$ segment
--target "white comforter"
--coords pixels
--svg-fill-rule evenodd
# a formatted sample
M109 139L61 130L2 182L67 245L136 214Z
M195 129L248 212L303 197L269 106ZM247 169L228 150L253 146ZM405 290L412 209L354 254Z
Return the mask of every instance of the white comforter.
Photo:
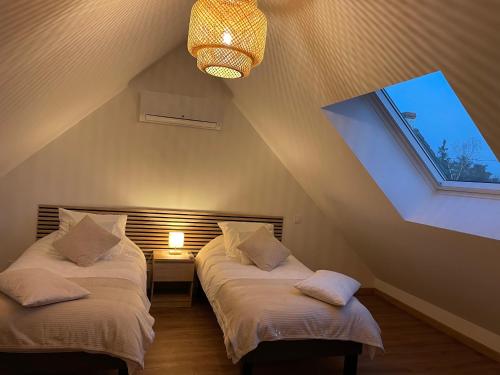
M255 266L243 265L225 255L222 236L215 239L205 246L196 257L197 274L223 331L228 356L235 364L246 354L254 349L263 341L313 339L323 339L353 341L365 344L371 356L377 348L383 349L379 327L367 309L355 297L344 307L336 307L303 295L293 285L298 281L308 277L314 273L291 255L281 266L270 272L261 270Z
M88 298L33 308L25 308L0 293L0 351L20 352L81 351L107 354L126 360L130 374L135 374L143 368L145 352L155 338L153 328L154 320L149 313L150 304L146 294L146 263L142 251L128 237L122 240L122 249L109 260L101 260L89 267L80 267L58 254L51 244L60 235L57 231L31 245L9 269L42 268L52 271L79 284L91 292Z
M122 249L118 256L114 256L108 260L101 260L88 267L81 267L67 259L56 251L52 245L53 243L60 235L59 231L55 231L36 242L25 251L7 270L34 268L43 268L56 273L66 278L77 278L98 277L117 278L129 280L146 292L146 264L143 252L129 238L124 238L121 243Z

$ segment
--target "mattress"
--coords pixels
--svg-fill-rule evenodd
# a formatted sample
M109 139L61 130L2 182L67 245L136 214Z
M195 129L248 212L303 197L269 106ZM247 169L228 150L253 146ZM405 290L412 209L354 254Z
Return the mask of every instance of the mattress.
M154 340L153 319L149 312L150 304L146 294L146 262L142 252L129 238L122 239L122 250L110 259L99 261L89 267L80 267L58 254L51 244L60 234L56 231L38 241L25 251L19 259L9 267L9 270L29 268L43 268L56 273L77 283L91 292L89 297L82 299L33 308L25 308L0 293L0 352L51 352L70 351L108 354L124 360L128 366L130 374L136 374L143 368L145 352Z
M372 357L377 350L384 350L379 327L367 309L354 296L345 307L334 306L304 295L294 287L295 283L310 276L314 273L293 256L289 256L284 263L270 272L264 271L253 265L243 265L225 255L223 240L222 235L212 241L200 251L196 258L196 267L198 276L223 332L226 349L229 358L236 363L246 354L255 349L259 343L264 341L317 339L332 340L355 341L363 344Z

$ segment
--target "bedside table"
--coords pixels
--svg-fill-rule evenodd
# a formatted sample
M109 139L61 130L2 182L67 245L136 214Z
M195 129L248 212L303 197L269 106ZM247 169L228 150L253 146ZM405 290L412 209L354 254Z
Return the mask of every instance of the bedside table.
M188 256L170 255L168 251L162 250L156 250L153 254L152 285L151 287L152 307L191 307L192 301L194 274L194 256Z

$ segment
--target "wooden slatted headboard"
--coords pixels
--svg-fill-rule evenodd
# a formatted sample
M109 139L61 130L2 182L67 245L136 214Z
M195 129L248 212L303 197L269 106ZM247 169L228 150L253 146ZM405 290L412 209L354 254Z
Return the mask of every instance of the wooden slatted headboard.
M184 249L195 252L199 251L208 242L222 233L217 224L218 221L249 221L270 223L274 225L274 232L277 239L282 240L283 217L255 215L250 215L222 212L214 212L187 210L161 209L121 208L79 207L71 206L39 205L37 228L37 240L58 229L59 224L58 211L59 207L77 211L81 211L99 214L128 214L126 229L126 235L133 241L146 253L159 249L168 249L168 232L173 231L181 231L185 233Z

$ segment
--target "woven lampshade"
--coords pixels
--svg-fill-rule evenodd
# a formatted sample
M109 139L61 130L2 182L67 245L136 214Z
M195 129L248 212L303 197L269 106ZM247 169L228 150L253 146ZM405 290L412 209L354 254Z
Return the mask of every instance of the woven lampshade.
M267 29L267 21L264 14L257 7L257 0L198 0L193 6L190 20L188 42L188 50L197 60L197 65L199 69L211 75L223 78L237 78L249 76L251 69L262 62L264 54Z

